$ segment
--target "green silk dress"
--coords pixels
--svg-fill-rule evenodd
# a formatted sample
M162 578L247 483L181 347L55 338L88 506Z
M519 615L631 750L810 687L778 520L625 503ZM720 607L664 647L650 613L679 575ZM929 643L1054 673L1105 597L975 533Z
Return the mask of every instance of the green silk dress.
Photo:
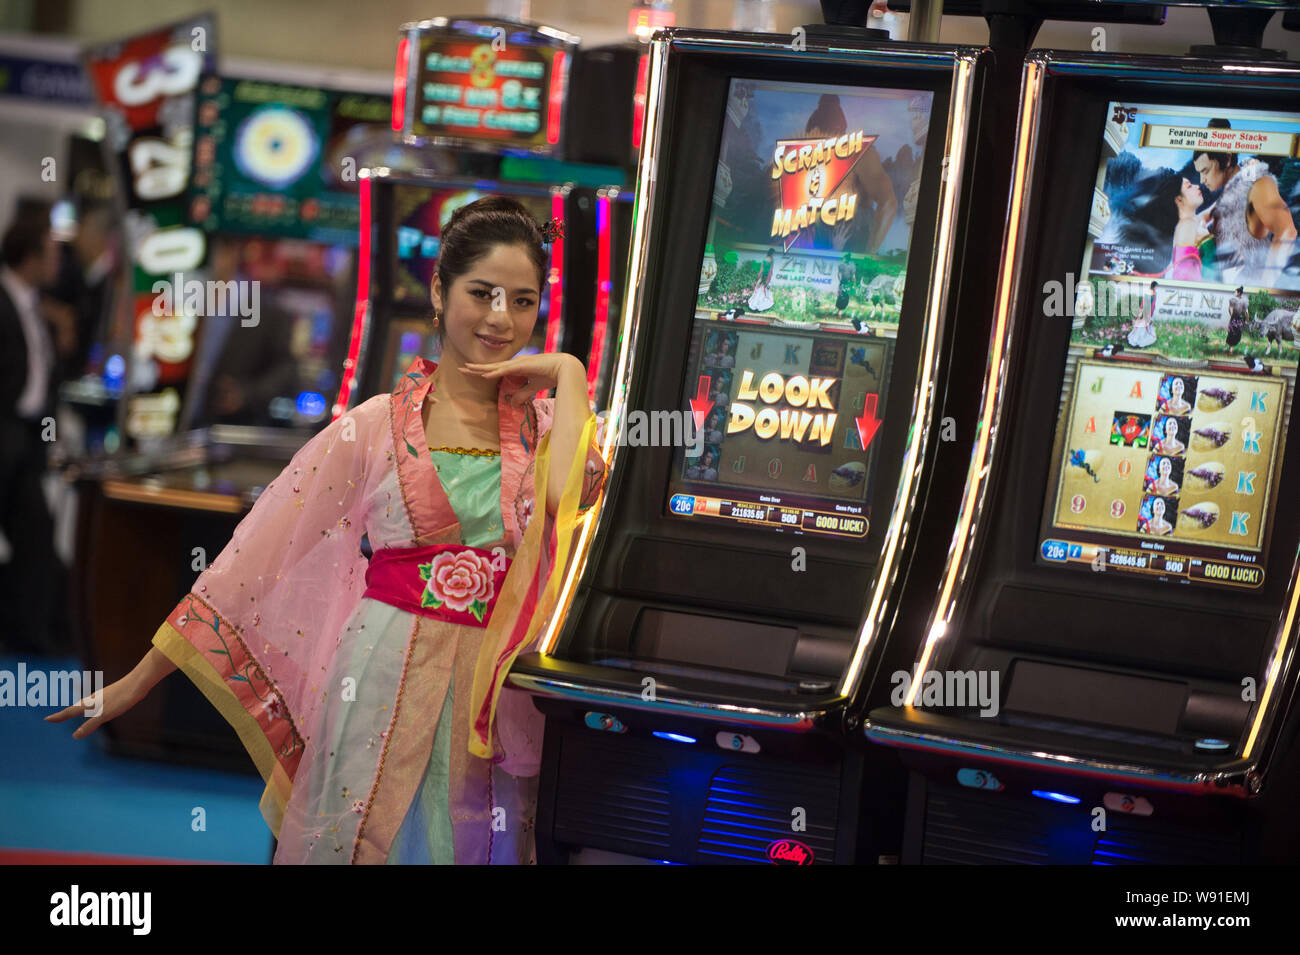
M455 688L453 679L439 717L431 756L420 787L393 842L387 860L387 864L454 864L449 789L450 748L452 735L452 708ZM462 544L485 548L502 540L504 534L500 504L501 482L501 459L499 455L475 455L456 450L431 450L431 454L442 486L460 525Z

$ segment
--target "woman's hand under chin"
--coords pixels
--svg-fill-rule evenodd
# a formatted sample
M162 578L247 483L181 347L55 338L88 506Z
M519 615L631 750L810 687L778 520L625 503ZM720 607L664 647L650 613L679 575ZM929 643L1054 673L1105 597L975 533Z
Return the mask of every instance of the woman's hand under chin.
M537 393L555 388L566 375L577 373L585 377L585 370L580 360L568 353L543 353L517 357L494 363L464 363L460 369L463 373L491 379L499 379L508 375L523 376L528 382L511 397L511 405L523 406Z

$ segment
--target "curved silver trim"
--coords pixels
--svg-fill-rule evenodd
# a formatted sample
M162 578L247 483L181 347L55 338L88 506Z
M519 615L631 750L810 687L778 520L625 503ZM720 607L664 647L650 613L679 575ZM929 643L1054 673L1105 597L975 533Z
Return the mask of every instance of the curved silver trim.
M934 452L927 450L939 398L936 377L942 360L938 344L946 323L950 286L950 271L955 252L958 212L968 147L970 113L975 95L974 73L981 51L967 50L955 55L945 142L947 149L941 161L941 184L933 254L929 270L930 285L927 291L910 420L919 424L908 435L878 563L869 586L870 599L858 635L857 646L841 681L840 695L851 698L859 689L870 649L885 628L892 606L891 601L918 499L921 475L933 464Z
M1032 53L1026 59L1022 73L1021 114L1014 148L1015 162L1002 249L1015 248L1015 255L1005 257L999 280L984 383L979 404L980 414L960 515L951 540L943 580L938 597L926 622L925 635L916 665L925 673L931 666L931 657L940 645L964 587L980 531L979 516L987 497L991 458L1002 414L1015 311L1015 299L1026 240L1025 229L1028 213L1025 201L1032 183L1032 168L1028 161L1036 146L1041 122L1040 102L1044 77L1041 65ZM910 706L921 683L917 682L905 702Z
M644 132L637 171L630 256L624 290L624 302L619 330L619 351L611 377L610 403L601 453L608 465L610 484L618 482L621 448L619 440L645 306L643 294L651 224L656 196L656 169L661 145L668 42L658 33L650 44ZM581 522L578 540L558 597L556 607L537 645L539 652L547 656L554 650L579 582L584 577L591 550L607 531L606 508L607 491Z
M980 760L1020 765L1090 776L1120 777L1153 786L1203 794L1228 794L1244 798L1248 796L1245 780L1247 769L1236 773L1172 773L1137 764L1088 759L1043 751L996 746L932 732L880 726L868 723L862 728L866 738L881 745L943 752Z
M641 710L648 712L681 715L722 722L779 728L786 731L807 732L813 730L815 720L826 716L828 710L809 710L790 713L758 707L716 703L660 695L653 701L645 701L638 692L590 685L571 680L524 673L515 670L508 675L507 684L538 696Z

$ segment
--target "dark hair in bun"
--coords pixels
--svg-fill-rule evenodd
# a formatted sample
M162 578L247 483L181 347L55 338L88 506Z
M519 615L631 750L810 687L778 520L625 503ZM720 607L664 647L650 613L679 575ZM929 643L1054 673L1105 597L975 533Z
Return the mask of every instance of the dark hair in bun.
M523 247L538 270L539 292L543 291L548 267L548 254L544 246L544 238L538 223L518 201L505 196L491 196L479 199L458 209L443 228L437 270L445 295L455 280L468 272L472 266L498 245L518 245Z

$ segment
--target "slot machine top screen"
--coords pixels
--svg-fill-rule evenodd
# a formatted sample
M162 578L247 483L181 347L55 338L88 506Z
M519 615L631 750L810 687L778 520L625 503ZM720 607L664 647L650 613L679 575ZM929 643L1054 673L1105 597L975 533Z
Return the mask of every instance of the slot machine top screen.
M412 141L445 138L487 145L496 149L551 154L561 148L565 86L569 59L577 38L566 39L554 31L535 31L502 21L480 22L457 21L450 29L415 30L405 128Z
M868 534L879 440L906 283L906 269L933 99L930 91L847 87L736 78L730 81L681 405L686 439L675 455L666 512L671 516L860 540ZM636 439L637 422L628 419L629 441Z
M1300 258L1295 258L1300 196L1300 114L1111 101L1108 106L1079 278L1063 297L1073 316L1037 561L1048 565L1110 571L1152 579L1253 589L1262 586L1296 376L1300 323Z

